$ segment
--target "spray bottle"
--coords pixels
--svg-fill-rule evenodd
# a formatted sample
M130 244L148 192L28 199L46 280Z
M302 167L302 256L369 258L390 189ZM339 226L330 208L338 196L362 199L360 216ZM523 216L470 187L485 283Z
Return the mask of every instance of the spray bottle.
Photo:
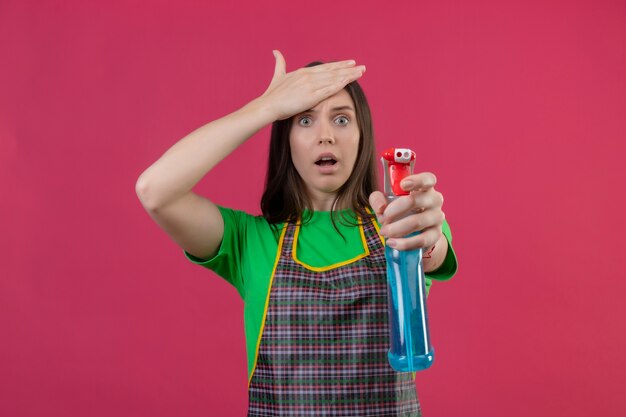
M389 364L398 372L412 372L426 369L430 367L434 359L434 351L430 341L426 301L426 293L422 260L422 249L400 251L385 245L385 252L387 267L390 338L390 348L388 354ZM406 177L412 174L416 155L411 149L391 148L383 153L381 159L384 169L384 192L387 198L387 205L400 196L411 194L401 188L400 183ZM419 231L410 234L406 237L415 236Z

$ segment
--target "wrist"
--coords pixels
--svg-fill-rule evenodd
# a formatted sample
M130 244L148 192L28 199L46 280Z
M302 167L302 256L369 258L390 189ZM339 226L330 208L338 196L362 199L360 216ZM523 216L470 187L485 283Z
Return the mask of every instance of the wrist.
M278 118L271 106L263 96L260 96L247 104L244 109L248 110L249 109L254 112L259 114L262 118L265 124L270 124L277 120Z
M435 244L429 248L425 248L423 251L422 259L430 259L432 258L432 254L435 249L437 244Z
M425 273L429 273L434 271L438 269L443 263L445 259L448 249L448 243L446 237L442 234L437 242L433 246L423 249L422 256L423 267Z

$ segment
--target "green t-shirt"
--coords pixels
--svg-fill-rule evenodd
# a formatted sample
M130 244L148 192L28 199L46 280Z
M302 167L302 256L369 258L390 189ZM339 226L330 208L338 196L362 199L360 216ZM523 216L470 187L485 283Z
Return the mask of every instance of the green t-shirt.
M235 287L244 301L244 320L248 365L248 375L250 377L254 363L267 300L271 275L277 259L280 234L284 224L277 224L275 229L261 216L254 216L245 212L218 206L224 221L224 235L218 252L213 258L205 260L183 251L189 261L212 270ZM365 252L364 244L359 227L350 226L343 223L340 216L335 218L335 223L343 237L337 232L332 223L330 212L318 211L311 212L305 211L304 220L311 213L311 220L301 225L294 254L295 261L301 263L310 268L328 269L339 264L345 264L362 256ZM451 244L452 236L448 223L444 220L442 230L448 241L449 247L446 258L440 268L425 275L426 290L428 294L433 280L448 280L457 272L457 260ZM350 209L342 212L349 216L353 213ZM380 225L374 220L378 230Z

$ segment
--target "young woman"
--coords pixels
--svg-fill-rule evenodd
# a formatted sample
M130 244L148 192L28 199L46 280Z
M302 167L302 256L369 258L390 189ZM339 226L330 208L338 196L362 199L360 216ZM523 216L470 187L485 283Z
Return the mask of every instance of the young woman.
M249 416L300 416L304 415L361 416L419 416L421 412L412 374L395 372L388 363L389 336L384 242L400 250L423 248L427 290L432 279L451 279L458 267L451 243L451 233L442 211L443 197L434 187L437 180L432 173L418 173L406 179L401 185L412 193L389 204L376 185L377 160L369 106L358 81L366 67L351 61L325 63L315 62L288 74L282 53L274 51L276 61L273 79L265 92L237 111L197 129L179 141L141 175L136 184L137 195L152 218L181 246L187 259L212 270L232 284L243 298L249 381ZM190 191L206 173L269 122L272 128L266 185L261 204L261 217L220 206ZM418 236L403 238L416 230L423 231Z

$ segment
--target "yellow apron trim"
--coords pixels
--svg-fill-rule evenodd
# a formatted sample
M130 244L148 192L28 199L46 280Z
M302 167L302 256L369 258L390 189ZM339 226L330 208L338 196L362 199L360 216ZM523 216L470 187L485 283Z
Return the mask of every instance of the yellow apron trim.
M266 300L263 315L261 326L255 350L255 357L253 366L249 376L248 385L249 386L257 364L258 354L265 323L271 291L273 281L277 265L280 258L281 253L285 234L287 229L287 223L285 223L279 239L278 247L275 261L273 269L271 274L270 281L268 288Z
M354 262L365 257L369 256L370 252L366 241L362 224L359 225L359 230L362 242L365 252L351 259L323 267L315 267L307 264L301 261L297 257L297 241L300 229L300 223L297 223L292 245L292 257L294 261L307 269L317 272L323 272L346 265ZM360 216L359 217L359 223L362 223Z

